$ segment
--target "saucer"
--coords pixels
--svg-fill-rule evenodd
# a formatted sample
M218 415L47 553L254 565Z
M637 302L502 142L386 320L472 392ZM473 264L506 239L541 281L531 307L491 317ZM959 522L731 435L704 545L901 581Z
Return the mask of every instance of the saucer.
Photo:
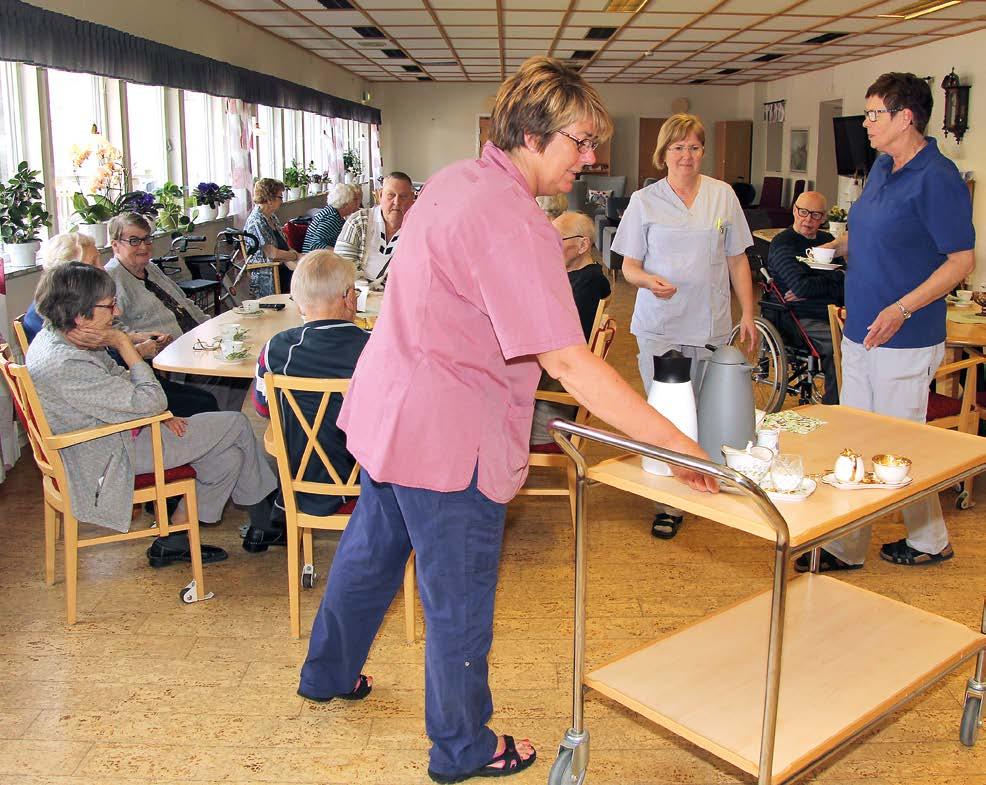
M761 486L765 493L772 501L779 502L797 502L804 501L816 490L817 484L814 479L806 478L803 479L799 488L793 491L780 491L773 487L769 479L766 478Z
M976 306L977 304L973 302L969 301L950 301L949 304L950 307L959 308L968 308Z
M239 358L228 359L224 357L217 351L215 355L215 361L225 364L238 364L250 359L252 359L248 356Z
M840 490L879 489L897 489L905 486L909 484L913 481L913 477L909 475L902 482L895 484L884 483L877 481L866 481L857 483L853 482L842 483L836 478L834 473L829 473L822 477L822 481ZM867 477L872 476L867 472Z
M841 269L839 264L824 262L809 261L805 263L812 269L829 271Z
M231 310L239 316L251 318L259 317L263 315L263 310L249 312L241 310L241 306L238 306Z

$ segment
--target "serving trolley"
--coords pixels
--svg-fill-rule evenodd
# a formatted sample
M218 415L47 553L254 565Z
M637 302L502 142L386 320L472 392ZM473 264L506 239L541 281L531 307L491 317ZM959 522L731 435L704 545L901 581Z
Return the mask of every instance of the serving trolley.
M810 406L798 410L827 422L809 436L783 432L782 451L803 455L806 473L825 473L843 447L853 446L869 454L900 452L913 457L911 483L900 488L841 491L819 482L816 492L803 502L774 505L757 484L728 468L562 420L552 422L554 438L576 466L576 499L574 615L574 668L572 720L549 774L549 785L581 785L589 765L589 733L583 718L584 691L590 687L755 777L759 785L789 782L808 772L863 732L973 657L976 670L968 682L959 732L962 743L973 746L983 717L986 610L980 631L819 573L820 546L909 504L924 495L938 492L986 469L986 442L972 436L844 407ZM586 569L586 497L588 488L600 483L681 509L774 543L773 586L714 615L665 636L591 672L585 673ZM705 495L671 478L655 476L641 469L641 457L651 457L716 478L725 492ZM574 436L627 451L590 468L570 440ZM810 551L812 571L791 579L791 558Z

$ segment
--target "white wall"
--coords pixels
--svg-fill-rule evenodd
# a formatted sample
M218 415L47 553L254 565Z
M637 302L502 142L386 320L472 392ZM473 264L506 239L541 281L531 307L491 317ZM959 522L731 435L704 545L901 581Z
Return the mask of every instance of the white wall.
M479 115L488 113L498 85L493 83L373 83L373 102L383 113L382 139L385 169L406 171L416 180L424 180L444 165L476 154ZM714 158L714 123L720 120L751 119L752 102L741 100L742 92L732 87L611 85L599 84L598 89L615 122L611 166L612 174L627 176L630 183L636 182L638 159L638 118L643 117L666 117L672 114L671 101L679 97L688 97L691 111L701 117L708 130L708 141L703 170L711 174Z
M114 28L134 35L201 55L301 84L338 97L359 101L367 85L365 81L283 39L198 0L27 0L31 5Z
M982 86L976 88L977 75L986 73L986 31L980 31L945 41L902 50L898 53L878 56L853 63L767 83L754 95L749 96L755 103L749 110L755 118L753 181L758 185L765 174L776 174L792 179L804 177L814 182L818 140L818 107L822 100L843 99L843 115L858 115L865 109L865 90L879 75L891 71L907 70L922 77L931 75L935 107L926 132L936 138L943 153L954 161L960 171L973 171L976 178L982 181L974 200L973 217L979 238L986 238L986 99ZM789 161L790 128L810 127L808 170L807 174L764 171L762 101L786 99L784 167ZM944 99L940 84L953 65L963 84L973 85L970 95L969 129L958 145L951 134L946 140L942 131ZM986 254L981 241L976 253L977 265L976 280L986 280Z

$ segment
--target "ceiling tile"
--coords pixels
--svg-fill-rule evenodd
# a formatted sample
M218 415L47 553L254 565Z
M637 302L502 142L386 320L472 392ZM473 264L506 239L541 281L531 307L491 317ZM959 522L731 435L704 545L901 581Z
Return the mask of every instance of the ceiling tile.
M409 26L388 26L385 31L394 38L425 39L432 39L436 38L436 27L432 24L427 25Z
M503 14L503 21L504 25L527 25L550 26L556 27L561 24L564 14L564 12L548 10L544 11L516 10L506 10Z
M747 30L738 32L729 40L733 42L766 43L770 43L787 37L791 35L788 31L772 31L755 29L757 30Z
M498 35L498 30L496 26L467 26L449 25L444 27L446 32L451 38L461 38L465 39L472 38L491 38L496 39Z
M496 10L496 0L431 0L432 7L436 9L465 9Z
M290 27L271 27L269 31L283 37L294 39L301 38L323 38L327 39L331 37L330 35L319 28L314 26L302 27L298 26ZM350 30L352 32L351 28L345 28Z
M441 22L446 25L497 25L497 15L495 11L483 11L471 10L467 11L438 9L436 12Z
M869 4L863 0L806 0L796 7L795 13L808 15L817 14L837 17L849 14ZM901 4L907 4L909 0L901 0Z
M283 10L282 6L272 0L212 0L217 5L228 10L240 10L244 9L261 10ZM310 2L313 0L306 0Z
M695 28L713 28L734 31L755 24L764 20L770 19L761 15L739 14L729 14L715 13L700 19L692 26Z
M948 28L948 33L955 35L960 35L982 29L986 26L986 19L977 21L961 24Z
M302 12L304 16L313 22L327 27L334 26L360 26L369 25L370 23L366 16L358 11L352 10L323 10L321 11L310 11Z
M277 11L241 11L237 14L253 23L263 27L296 25L304 23L304 19L290 11L279 10Z
M934 19L930 17L901 21L879 29L880 33L910 34L923 33L943 27L947 23Z
M856 32L857 28L854 23L840 20L834 20L820 16L801 16L783 15L765 19L758 27L759 29L774 30L803 31L812 30L812 34L818 34L822 32Z
M372 13L373 18L377 24L387 27L395 25L433 25L433 21L430 14L424 10L380 10Z
M650 42L656 42L662 40L675 32L677 28L666 27L662 28L645 28L629 27L623 29L619 34L619 40L632 40Z
M555 26L532 26L528 27L524 26L511 25L504 28L504 37L507 39L515 38L522 39L529 39L536 38L551 41L554 37L558 28Z
M699 14L667 13L656 13L646 12L637 15L634 20L634 26L661 27L666 27L670 26L677 27L688 24L698 18Z
M729 0L717 10L724 12L771 14L777 13L793 5L789 0Z
M359 0L359 4L362 9L373 12L377 9L423 9L423 3L419 0ZM290 2L306 2L309 0L286 0L290 5ZM322 6L318 5L316 0L316 7L321 8Z
M518 10L524 10L529 9L533 6L539 9L552 10L560 10L564 11L568 9L570 4L568 0L501 0L501 4L505 9Z
M579 25L617 27L621 26L631 18L632 14L628 13L600 12L574 11L569 18L570 23Z

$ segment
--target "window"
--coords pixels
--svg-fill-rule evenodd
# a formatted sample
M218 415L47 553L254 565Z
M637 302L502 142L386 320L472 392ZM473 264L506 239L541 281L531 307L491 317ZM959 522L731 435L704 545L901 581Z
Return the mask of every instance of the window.
M256 166L253 176L280 179L283 173L283 149L281 119L281 110L269 107L258 105L255 129L255 150Z
M225 119L224 100L204 94L184 91L184 125L187 168L187 188L190 193L201 182L214 182L221 185L229 181L229 157L225 129Z
M26 159L24 147L22 118L20 109L21 97L18 83L17 64L9 62L0 62L0 180L5 180L12 176L19 162Z
M166 128L164 110L164 89L160 87L131 84L126 85L129 128L131 189L152 191L168 181L167 166Z
M73 223L71 197L78 190L85 194L100 193L114 200L126 187L123 177L123 163L120 139L110 139L106 130L111 124L107 109L107 79L87 74L49 70L47 75L49 92L53 161L55 180L56 208L59 230L65 230ZM120 123L112 123L113 127L118 128Z
M305 165L304 154L301 111L297 110L282 109L283 121L284 151L284 165L286 166L296 160L300 166ZM281 179L283 175L283 168L274 178Z

